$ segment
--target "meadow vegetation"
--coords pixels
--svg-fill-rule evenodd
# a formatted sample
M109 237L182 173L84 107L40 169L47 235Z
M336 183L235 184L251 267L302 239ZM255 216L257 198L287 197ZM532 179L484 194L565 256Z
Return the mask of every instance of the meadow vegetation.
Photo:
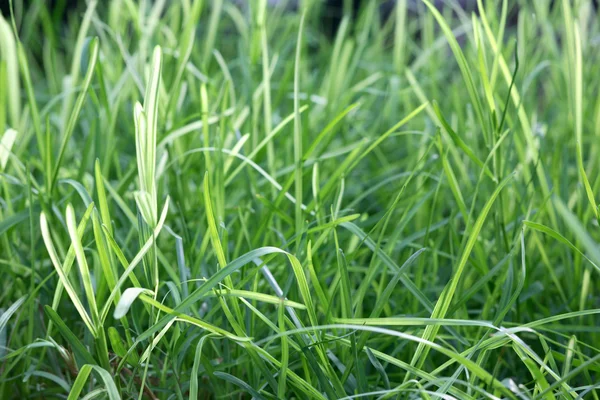
M0 19L0 399L29 399L194 399L198 398L313 399L599 399L600 389L600 233L597 194L600 189L600 21L590 1L479 1L476 13L465 12L452 1L439 10L425 0L413 11L413 1L400 0L385 14L377 1L364 1L354 14L349 6L333 36L323 26L323 2L303 0L297 8L267 6L267 0L247 2L188 0L171 1L93 0L76 9L51 8L45 1L11 1L14 12Z

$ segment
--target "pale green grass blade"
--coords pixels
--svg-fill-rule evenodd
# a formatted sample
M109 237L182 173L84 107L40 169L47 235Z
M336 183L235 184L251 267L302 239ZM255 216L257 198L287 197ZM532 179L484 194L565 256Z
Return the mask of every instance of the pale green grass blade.
M151 290L143 288L127 288L123 293L118 303L115 308L113 315L114 319L120 319L124 317L128 312L132 304L135 300L139 296L144 293L154 294Z
M21 99L18 93L20 93L20 85L17 50L17 43L10 24L4 18L4 16L0 15L0 54L5 65L6 76L0 76L0 82L3 86L6 85L7 91L9 115L8 121L10 127L18 130L21 116ZM0 130L4 130L5 126L0 126ZM1 82L5 78L7 82Z
M77 293L70 283L68 276L59 260L50 234L46 217L43 211L40 216L40 226L43 239L52 262L60 278L62 284L72 301L86 326L93 335L96 335L96 329L89 315L85 309Z
M6 344L7 333L6 328L9 318L22 306L26 299L24 295L11 305L8 309L0 311L0 359L4 358L7 348Z
M85 385L91 372L95 372L101 379L104 383L106 388L106 392L110 400L119 400L121 397L110 373L104 369L96 365L86 364L80 370L67 399L70 400L77 400Z
M0 170L4 171L10 157L12 148L17 137L18 133L15 129L10 128L5 131L0 140Z
M300 310L306 310L306 306L298 302L292 301L287 299L283 299L283 300L276 296L250 291L245 290L231 289L221 290L215 289L214 292L214 296L229 296L238 298L243 299L253 300L276 305L282 304L286 307L294 308ZM207 297L212 297L213 295L207 293Z
M69 204L66 210L66 220L69 234L74 248L76 259L78 264L88 304L90 308L92 319L96 329L100 329L99 323L98 310L96 303L96 298L89 269L82 244L77 233L77 229L73 207ZM93 204L89 206L93 208Z
M131 262L128 263L124 256L120 257L118 255L122 253L117 244L107 235L109 242L123 266L125 270L121 275L118 280L115 287L111 292L100 315L101 317L101 321L105 321L113 301L119 293L120 288L127 279L131 279L137 287L140 282L129 276L133 276L132 273L135 268L154 245L155 239L159 234L164 224L168 212L169 204L169 198L167 198L160 217L151 237L147 239L147 240Z

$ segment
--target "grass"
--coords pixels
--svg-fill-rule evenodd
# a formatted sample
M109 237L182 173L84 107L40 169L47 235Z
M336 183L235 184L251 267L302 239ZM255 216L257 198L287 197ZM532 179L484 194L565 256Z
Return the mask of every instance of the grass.
M598 399L600 394L600 233L596 192L600 190L599 20L589 0L480 2L476 13L436 8L424 0L416 15L403 0L385 17L376 1L365 1L353 17L350 2L333 38L322 27L323 4L305 0L296 11L268 5L266 0L240 5L230 1L92 1L63 15L42 2L12 1L13 13L0 18L0 269L0 398L171 399L203 398L390 399Z

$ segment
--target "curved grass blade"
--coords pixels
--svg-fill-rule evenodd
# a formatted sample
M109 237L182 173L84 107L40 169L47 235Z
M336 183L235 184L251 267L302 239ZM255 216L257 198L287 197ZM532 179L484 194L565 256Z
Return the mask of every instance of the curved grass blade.
M49 230L45 214L42 212L40 216L40 225L42 236L51 260L63 286L71 299L83 321L92 335L96 336L96 330L92 321L92 320L85 309L77 293L71 284L68 278L68 273L60 262L53 243Z
M85 385L91 372L94 371L101 379L104 382L107 395L110 400L120 400L121 397L110 373L104 369L96 365L86 364L81 368L77 377L73 384L67 400L77 400Z

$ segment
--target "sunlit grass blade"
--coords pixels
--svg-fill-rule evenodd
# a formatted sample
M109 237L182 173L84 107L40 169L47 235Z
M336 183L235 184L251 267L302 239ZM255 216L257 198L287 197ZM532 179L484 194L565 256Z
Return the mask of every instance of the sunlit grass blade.
M51 260L64 288L67 292L71 300L75 306L84 323L92 334L96 336L96 329L88 313L84 307L77 293L71 284L67 274L63 268L63 266L60 261L57 254L50 234L46 217L43 211L40 216L40 225L42 236Z
M0 76L0 83L7 88L6 96L8 97L8 125L14 129L18 129L21 117L21 98L18 94L20 90L19 70L17 52L17 43L11 26L5 19L3 15L0 15L0 53L5 64L5 76ZM5 126L0 126L0 131L5 129Z

